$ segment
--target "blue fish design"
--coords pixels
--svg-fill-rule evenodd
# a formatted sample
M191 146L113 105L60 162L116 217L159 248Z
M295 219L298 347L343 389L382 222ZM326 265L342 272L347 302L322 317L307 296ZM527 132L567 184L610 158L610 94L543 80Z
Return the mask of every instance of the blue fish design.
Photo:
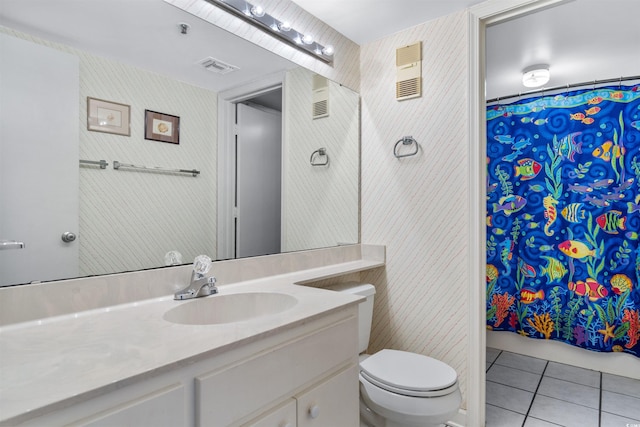
M514 143L513 142L512 149L515 150L521 150L525 148L530 145L531 145L530 138L524 139L524 138L520 140Z
M577 142L576 138L583 133L581 132L575 132L567 135L558 141L554 138L554 150L564 159L573 162L575 161L574 156L576 153L581 154L582 152L582 142Z
M498 135L494 136L494 139L502 144L511 144L514 142L515 138L510 135Z
M522 154L523 153L519 150L516 150L510 154L503 157L502 160L509 162L511 162L515 160L518 156Z
M514 246L513 242L510 238L506 238L503 242L500 243L500 258L501 262L505 268L504 274L509 275L511 271L510 261L511 261L513 255L512 252Z

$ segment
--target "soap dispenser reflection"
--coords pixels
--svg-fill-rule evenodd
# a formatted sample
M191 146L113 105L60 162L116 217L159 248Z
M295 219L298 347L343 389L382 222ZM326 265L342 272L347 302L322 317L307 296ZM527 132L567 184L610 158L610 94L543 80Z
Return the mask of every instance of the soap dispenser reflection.
M200 255L195 258L190 283L187 287L179 291L174 294L174 299L179 300L190 299L215 294L219 291L215 285L216 281L215 277L206 277L206 273L210 270L212 263L212 259L205 255Z

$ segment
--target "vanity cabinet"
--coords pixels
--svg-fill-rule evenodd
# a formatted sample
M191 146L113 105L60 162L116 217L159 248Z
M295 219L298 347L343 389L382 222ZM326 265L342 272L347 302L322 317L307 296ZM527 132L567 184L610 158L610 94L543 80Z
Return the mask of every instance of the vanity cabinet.
M177 427L359 427L357 324L357 307L352 305L285 328L231 345L226 349L213 351L202 355L196 360L180 361L151 373L144 373L138 378L125 379L108 391L95 392L93 398L73 399L56 404L54 409L41 416L10 424L25 426L55 426L64 425L100 427L104 426Z
M196 425L200 427L234 425L257 409L279 404L283 399L296 398L298 425L322 427L358 425L343 422L336 424L328 421L334 406L342 412L352 408L357 417L358 409L357 350L355 344L357 340L357 324L354 316L327 327L310 332L274 348L270 348L249 358L199 376L195 378L196 404ZM303 419L308 422L300 424Z

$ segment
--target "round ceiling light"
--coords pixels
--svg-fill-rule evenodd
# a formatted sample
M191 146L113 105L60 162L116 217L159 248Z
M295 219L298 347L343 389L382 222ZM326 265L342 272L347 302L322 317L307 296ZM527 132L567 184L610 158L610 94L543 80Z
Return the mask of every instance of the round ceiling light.
M548 65L536 65L527 68L523 71L522 82L525 87L539 87L545 85L550 79L550 73Z

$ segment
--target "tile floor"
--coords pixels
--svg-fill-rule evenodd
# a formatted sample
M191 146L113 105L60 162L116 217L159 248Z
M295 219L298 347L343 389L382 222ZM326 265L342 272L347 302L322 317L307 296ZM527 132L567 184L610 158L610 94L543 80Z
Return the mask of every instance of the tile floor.
M640 427L640 381L499 350L487 348L486 398L486 427Z

